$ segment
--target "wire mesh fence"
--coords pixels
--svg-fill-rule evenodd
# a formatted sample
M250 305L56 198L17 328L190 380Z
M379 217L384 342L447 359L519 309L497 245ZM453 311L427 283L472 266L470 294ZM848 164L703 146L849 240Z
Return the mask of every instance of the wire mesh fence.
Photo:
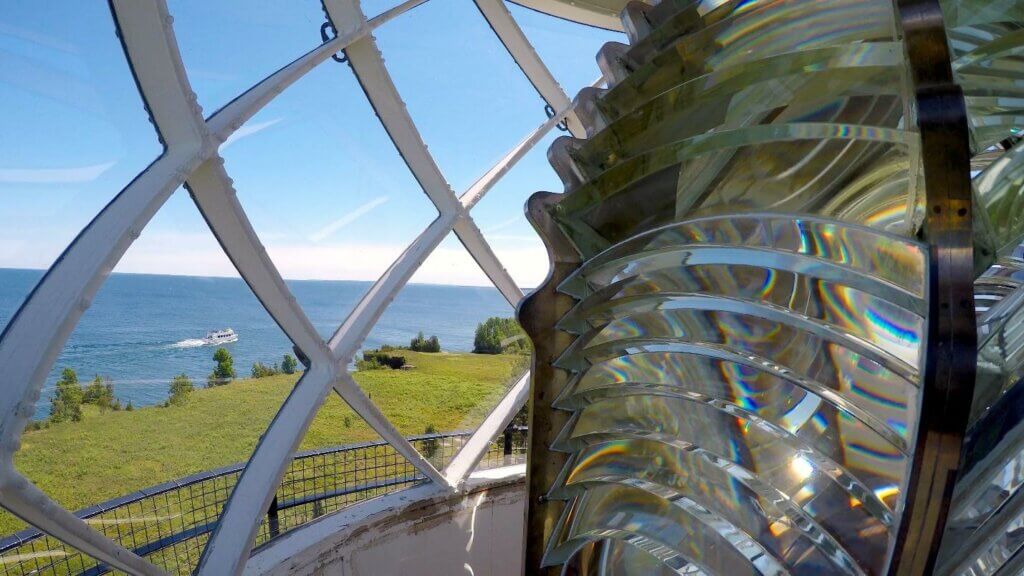
M207 539L214 528L244 466L237 464L168 482L79 511L76 515L107 536L172 574L191 574L198 563ZM297 453L286 472L256 536L256 547L317 518L359 502L415 485L427 479L387 442L371 442ZM113 572L110 568L83 553L32 528L0 540L0 576L52 575L57 576L96 576ZM486 469L525 462L526 430L520 426L510 426L492 442L477 469ZM439 469L447 465L470 436L469 431L411 437L412 444Z

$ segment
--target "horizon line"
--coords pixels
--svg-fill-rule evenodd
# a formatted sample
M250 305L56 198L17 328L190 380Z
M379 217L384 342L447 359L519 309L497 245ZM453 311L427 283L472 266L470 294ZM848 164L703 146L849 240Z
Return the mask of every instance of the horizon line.
M215 279L236 279L245 282L245 280L241 275L231 276L182 274L168 273L140 272L130 272L112 271L109 275L156 276L162 276ZM287 282L355 282L372 284L378 280L339 279L322 279L312 278L302 279L281 277ZM480 285L444 284L425 282L415 282L409 281L404 285L435 286L445 286L465 288L490 288L500 292L497 287L492 284ZM50 269L0 266L0 271L7 270L45 273ZM530 287L519 287L525 294L534 289Z

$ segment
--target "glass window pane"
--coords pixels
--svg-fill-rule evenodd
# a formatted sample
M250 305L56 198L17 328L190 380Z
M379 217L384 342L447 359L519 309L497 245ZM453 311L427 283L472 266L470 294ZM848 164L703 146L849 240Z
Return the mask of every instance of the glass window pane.
M89 524L132 550L191 530L196 532L172 548L157 546L151 559L174 573L190 573L198 558L207 532L233 488L238 473L301 373L301 366L284 374L284 355L293 355L291 344L227 260L187 193L181 188L155 217L100 289L56 361L15 458L16 469L64 507L74 511L198 473L210 474L176 488L146 490L155 494L90 518ZM0 533L6 535L25 526L17 518L1 513ZM91 562L74 555L63 558L57 572L78 562Z
M207 117L267 76L321 44L320 27L326 20L319 0L297 0L288 2L240 0L205 2L201 0L168 0L168 8L174 19L174 30L187 74Z
M495 164L512 146L545 120L543 103L479 12L471 3L427 2L406 17L397 18L375 32L390 74L423 138L456 193L461 193L485 171Z
M432 432L472 432L527 368L529 346L513 318L514 310L493 286L485 285L486 279L473 279L464 269L476 265L452 236L426 260L413 282L404 287L383 315L366 342L355 375L356 380L404 436ZM432 336L437 338L437 348L431 346Z
M22 1L6 2L0 34L0 118L0 151L0 327L4 326L43 273L102 208L143 169L161 154L162 148L137 89L118 37L108 5L61 0L44 3Z
M608 42L627 42L624 34L583 25L547 15L518 5L512 2L506 2L507 7L546 65L571 99L581 89L592 84L600 76L596 61L596 56L601 47Z
M437 210L418 185L378 120L348 66L326 62L288 89L245 125L221 149L227 171L250 220L270 256L319 331L326 337L333 333L366 290L437 216Z
M547 253L542 241L525 216L524 207L531 194L540 191L562 192L563 186L547 161L547 151L553 140L564 133L553 130L517 163L487 194L473 209L471 214L488 243L519 286L525 290L533 289L542 283L548 272L549 266Z

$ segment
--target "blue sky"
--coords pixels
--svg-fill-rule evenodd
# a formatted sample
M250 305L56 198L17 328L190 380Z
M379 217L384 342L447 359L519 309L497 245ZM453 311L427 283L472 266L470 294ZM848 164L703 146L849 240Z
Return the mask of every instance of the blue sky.
M106 2L73 0L38 2L19 0L5 3L0 25L0 244L0 267L46 268L73 237L120 189L159 154L160 147L123 58ZM285 278L374 280L437 214L390 143L348 66L328 61L307 75L247 123L221 151L241 202ZM378 29L375 35L394 80L435 159L459 194L545 119L542 102L470 0L432 0ZM319 44L320 0L217 0L168 0L182 57L206 115L261 78ZM535 148L475 209L472 216L521 286L534 286L547 269L543 248L521 214L524 200L534 191L561 188L546 160L546 150L556 131ZM236 275L188 197L179 190L162 209L125 256L115 271L228 276ZM576 25L510 5L513 14L570 96L599 76L594 56L602 43L622 36ZM487 281L455 238L447 238L413 280L419 282L487 285ZM371 17L398 1L364 0L364 9Z

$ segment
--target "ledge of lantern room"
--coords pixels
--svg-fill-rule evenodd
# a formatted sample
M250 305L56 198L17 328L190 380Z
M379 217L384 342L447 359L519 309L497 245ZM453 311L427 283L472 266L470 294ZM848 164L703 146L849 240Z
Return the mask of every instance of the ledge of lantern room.
M385 576L389 575L446 576L465 574L476 576L519 576L521 572L525 505L526 501L525 464L477 472L471 475L461 491L454 493L448 488L428 483L349 506L288 532L255 550L245 568L245 575Z

